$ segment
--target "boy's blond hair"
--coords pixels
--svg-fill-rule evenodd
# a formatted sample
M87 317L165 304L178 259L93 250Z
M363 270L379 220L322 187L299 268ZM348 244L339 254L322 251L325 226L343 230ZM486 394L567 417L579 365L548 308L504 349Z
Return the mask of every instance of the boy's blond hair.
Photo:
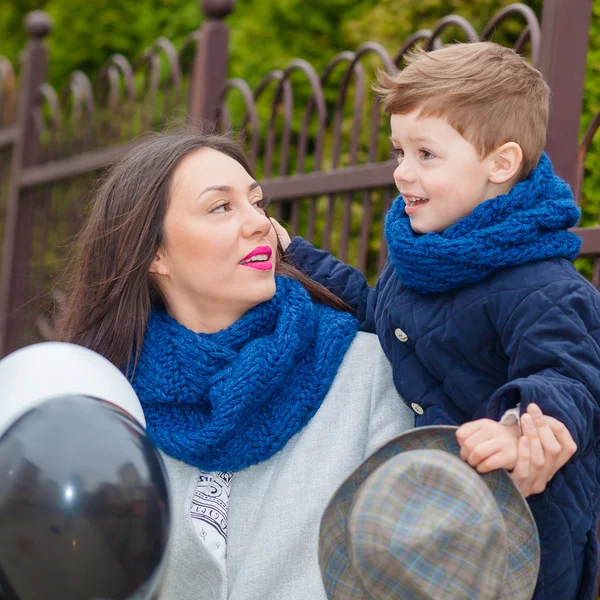
M520 179L527 177L536 166L546 143L550 91L540 72L513 50L490 42L452 44L431 52L416 51L407 58L407 67L393 74L381 73L375 91L382 96L386 114L407 113L418 110L421 116L443 118L474 146L482 158L506 142L517 142L523 151L523 162L520 173Z

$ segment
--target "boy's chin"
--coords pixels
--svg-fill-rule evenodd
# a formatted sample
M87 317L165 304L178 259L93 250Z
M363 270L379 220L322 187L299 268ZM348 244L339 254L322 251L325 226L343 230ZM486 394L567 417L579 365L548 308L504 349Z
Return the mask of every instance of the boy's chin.
M415 234L419 235L423 235L429 233L440 233L444 230L437 228L433 227L428 227L423 225L415 224L411 221L411 228Z

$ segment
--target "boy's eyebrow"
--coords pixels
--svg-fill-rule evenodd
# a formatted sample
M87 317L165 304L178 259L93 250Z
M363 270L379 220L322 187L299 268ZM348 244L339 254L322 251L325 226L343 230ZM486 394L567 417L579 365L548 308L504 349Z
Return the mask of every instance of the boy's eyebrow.
M435 141L434 139L426 135L419 135L417 136L408 136L407 140L414 142L421 142L434 143ZM399 144L400 142L392 136L388 137L392 143L395 144Z
M421 135L417 136L409 136L409 140L416 142L433 142L434 140L430 136L424 135Z

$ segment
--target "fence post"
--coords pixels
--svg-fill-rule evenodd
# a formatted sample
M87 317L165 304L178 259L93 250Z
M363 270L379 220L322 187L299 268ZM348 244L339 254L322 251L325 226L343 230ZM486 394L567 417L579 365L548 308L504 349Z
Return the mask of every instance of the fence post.
M192 90L188 116L188 121L192 127L198 128L204 122L216 123L221 95L227 79L229 28L222 20L234 10L235 0L201 0L201 6L206 18L201 28L200 35L196 50L191 84Z
M550 117L548 131L547 150L552 159L556 172L571 185L574 190L576 185L580 119L582 108L590 23L592 12L592 0L544 0L542 16L542 28L540 58L538 67L544 75L552 91Z
M26 16L25 25L28 37L28 42L24 53L17 108L17 124L18 132L13 149L10 177L6 224L0 285L0 358L20 347L25 323L25 314L24 305L27 301L30 272L29 264L32 242L33 213L34 209L32 200L21 196L20 181L22 171L36 163L39 141L34 120L34 110L40 103L39 86L45 81L47 69L47 50L43 39L51 32L52 24L48 15L42 11L33 11Z

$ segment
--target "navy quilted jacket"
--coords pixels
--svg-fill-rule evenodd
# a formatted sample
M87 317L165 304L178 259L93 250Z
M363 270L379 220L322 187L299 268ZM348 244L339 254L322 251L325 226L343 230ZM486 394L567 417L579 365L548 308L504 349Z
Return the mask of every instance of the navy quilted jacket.
M598 562L596 530L600 501L600 465L598 443L600 434L600 295L575 269L567 259L555 258L501 270L477 283L442 293L422 295L402 285L389 259L375 288L369 287L363 274L296 236L287 253L300 268L356 309L363 330L376 332L393 369L396 388L415 413L417 425L460 424L483 417L499 420L505 410L520 402L523 411L530 402L536 402L545 413L565 423L578 446L577 454L556 474L544 493L531 496L528 500L539 529L542 554L542 566L534 598L548 600L593 599Z

